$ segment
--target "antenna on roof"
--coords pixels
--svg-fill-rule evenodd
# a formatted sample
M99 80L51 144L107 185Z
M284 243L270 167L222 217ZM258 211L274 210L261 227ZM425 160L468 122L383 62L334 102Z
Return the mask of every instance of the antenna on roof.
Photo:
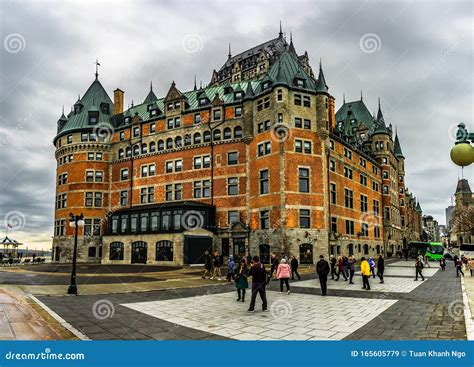
M98 66L101 66L99 62L98 63L98 59L95 59L97 60L93 63L96 65L95 70L96 68L95 73L95 79L98 80Z
M345 105L345 93L343 93L343 102Z
M232 56L231 55L231 45L229 42L228 56L229 60Z
M361 95L360 100L361 101L363 101L363 95L362 90L361 88L361 92L360 97Z
M198 90L197 89L197 87L196 74L194 76L194 91Z
M282 38L283 36L282 27L282 23L280 19L279 37Z

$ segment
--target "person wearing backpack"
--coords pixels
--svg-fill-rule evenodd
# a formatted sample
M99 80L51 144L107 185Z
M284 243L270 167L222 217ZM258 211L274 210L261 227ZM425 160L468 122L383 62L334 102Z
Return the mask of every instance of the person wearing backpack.
M262 301L262 310L267 311L266 285L268 281L267 271L265 269L264 265L260 262L260 258L254 255L249 273L252 278L252 291L251 300L248 312L254 312L257 294L259 294Z
M363 285L362 289L368 290L372 289L370 287L369 279L371 274L371 271L369 263L366 259L365 257L361 257L361 263L360 268L363 280Z
M323 255L320 255L320 260L317 262L316 267L316 272L317 272L321 288L322 293L322 297L327 295L327 278L330 271L330 267L329 263L325 260Z
M280 263L277 269L277 273L276 275L277 277L280 281L280 292L283 292L283 284L287 285L286 286L287 294L290 294L290 291L289 280L291 276L291 271L290 266L286 263L286 259L282 258Z
M418 257L415 263L416 276L415 281L419 280L418 279L418 275L420 275L422 281L424 281L425 280L422 274L423 264L423 263Z

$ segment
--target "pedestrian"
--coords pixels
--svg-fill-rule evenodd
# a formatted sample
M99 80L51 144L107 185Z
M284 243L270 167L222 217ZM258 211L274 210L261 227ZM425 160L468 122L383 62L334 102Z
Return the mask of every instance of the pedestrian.
M273 278L274 271L275 273L277 269L279 264L279 259L277 258L275 253L273 252L271 256L271 269L270 276ZM274 279L276 280L276 276Z
M404 247L403 252L405 260L406 261L408 261L408 257L409 251L407 247Z
M230 282L231 280L235 280L234 273L235 261L234 263L233 255L231 255L229 256L228 265L228 270L226 280L227 278L227 282Z
M348 257L347 266L349 270L349 284L354 284L353 279L355 272L355 265L356 261L352 255Z
M470 271L470 275L473 276L474 266L474 259L471 258L470 260L469 258L468 265Z
M35 262L36 254L37 253L33 253L32 256L32 262L34 263Z
M299 263L296 257L294 256L293 255L290 263L291 267L291 273L292 275L291 280L294 280L294 276L296 275L299 281L301 278L297 270L298 268Z
M264 266L260 261L260 257L254 255L251 267L249 272L249 276L252 276L252 291L251 300L248 312L254 312L257 294L259 294L262 301L262 310L265 311L267 310L267 303L266 292L265 288L267 283L267 273Z
M217 280L221 280L222 276L221 271L222 262L222 258L217 250L214 252L213 267L214 265L213 273L211 279L213 279L217 278Z
M370 271L374 279L375 279L376 275L375 274L375 261L371 258L373 257L369 257L368 262L370 267Z
M415 281L419 280L418 279L418 275L420 275L422 281L424 281L425 280L423 274L422 275L423 264L422 262L418 257L415 263L416 276Z
M287 294L290 294L290 291L289 280L292 275L290 266L286 263L286 259L282 258L277 270L276 276L280 281L280 292L283 292L283 284L287 285L286 286Z
M426 252L423 256L424 266L428 267L429 269L430 267L429 260L427 254L426 256Z
M285 259L287 264L289 261L288 256L283 252L281 252L280 260L281 259Z
M338 281L341 273L342 273L343 277L344 277L344 281L346 281L348 280L345 274L344 269L344 261L342 256L339 256L337 262L337 270L338 268L337 278L334 280Z
M446 260L443 256L440 260L440 266L442 271L445 271L446 264Z
M205 261L204 270L202 277L204 280L206 277L208 273L209 277L212 277L212 271L211 273L212 267L212 258L209 252L210 251L205 251L204 256L204 263Z
M334 255L330 255L330 259L331 275L331 279L334 280L334 276L336 275L336 268L337 260Z
M349 272L347 263L348 261L348 257L344 255L342 255L343 261L343 269L345 277L348 278L349 276Z
M248 287L248 278L249 270L247 266L246 261L243 257L239 262L238 267L235 271L235 283L237 291L238 297L237 302L242 301L240 302L245 302L245 296L246 290Z
M322 293L322 297L327 295L327 278L330 271L330 267L328 262L325 260L323 255L320 255L320 259L316 265L316 272L317 272L321 288Z
M459 277L459 274L460 272L463 277L464 275L464 273L462 269L463 264L462 260L458 258L456 261L456 265L455 263L456 269L456 277Z
M363 281L363 285L362 289L369 290L370 290L370 285L369 280L371 273L371 269L369 263L364 256L361 259L361 263L360 267Z
M384 259L382 255L380 253L377 262L377 274L380 280L380 283L383 284L384 282L384 276L383 278L384 270Z

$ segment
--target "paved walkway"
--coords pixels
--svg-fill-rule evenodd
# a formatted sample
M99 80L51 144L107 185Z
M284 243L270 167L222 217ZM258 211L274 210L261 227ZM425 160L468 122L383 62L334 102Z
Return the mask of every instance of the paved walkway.
M404 275L409 264L399 266L395 263L389 266L394 275L385 277L384 289L369 292L361 290L359 286L350 289L347 284L338 287L334 281L329 282L328 297L321 297L314 274L305 275L302 281L291 282L292 294L278 293L278 282L271 282L268 293L269 303L269 312L258 311L260 304L256 307L257 313L247 313L249 296L244 304L236 302L235 286L222 284L210 284L201 280L202 287L188 288L126 294L109 294L84 296L38 297L42 301L77 329L92 339L236 339L247 340L274 339L278 340L305 339L393 339L397 340L426 339L466 339L463 308L460 279L455 277L454 267L449 266L445 272L438 270L423 282L414 282L413 276ZM401 281L406 286L405 290L399 287Z

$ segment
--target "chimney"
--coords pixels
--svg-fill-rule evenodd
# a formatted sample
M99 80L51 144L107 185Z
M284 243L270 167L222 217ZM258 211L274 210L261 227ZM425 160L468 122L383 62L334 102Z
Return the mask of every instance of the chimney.
M123 106L124 100L124 93L121 89L117 88L118 89L114 90L114 104L113 115L119 114L123 112L123 110L124 104Z

